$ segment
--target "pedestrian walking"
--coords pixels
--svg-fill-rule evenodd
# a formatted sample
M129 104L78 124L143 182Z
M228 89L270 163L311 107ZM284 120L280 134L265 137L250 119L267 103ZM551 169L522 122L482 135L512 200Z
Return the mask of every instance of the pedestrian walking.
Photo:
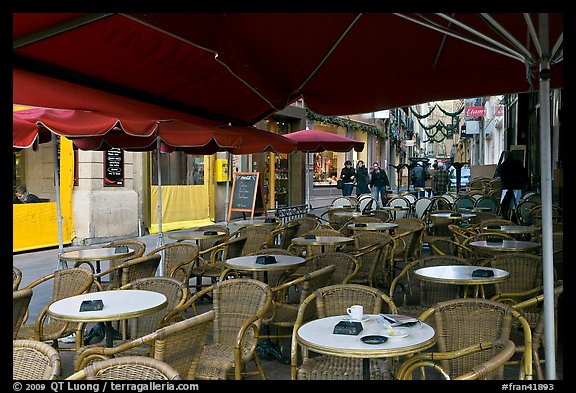
M364 161L359 160L357 164L356 171L356 193L358 197L363 194L367 194L371 192L368 185L370 182L370 178L367 167L364 165Z
M370 181L370 186L374 197L377 203L379 208L386 205L386 188L389 184L389 180L387 175L385 171L380 167L378 162L374 162L373 167L370 173L371 178Z
M443 195L448 191L448 187L450 183L450 174L448 170L447 170L442 162L438 162L438 168L434 171L433 178L433 183L434 195Z
M344 168L342 168L340 176L340 181L341 179L343 183L342 194L344 196L350 196L352 193L354 187L354 183L356 178L356 174L355 170L352 166L352 162L346 159Z

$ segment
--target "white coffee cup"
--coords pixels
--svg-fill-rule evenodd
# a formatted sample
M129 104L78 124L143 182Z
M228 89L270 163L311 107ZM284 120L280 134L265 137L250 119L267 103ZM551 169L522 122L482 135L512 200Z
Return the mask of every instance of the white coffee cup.
M364 314L362 305L354 305L346 309L347 312L350 316L352 320L354 320L358 321L362 320Z

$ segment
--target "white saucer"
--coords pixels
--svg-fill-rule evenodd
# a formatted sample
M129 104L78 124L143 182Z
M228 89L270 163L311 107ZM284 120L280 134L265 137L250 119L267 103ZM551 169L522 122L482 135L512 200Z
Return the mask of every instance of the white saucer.
M345 317L345 320L348 320L352 322L364 322L369 320L370 318L370 316L368 315L364 315L361 320L355 319L353 319L349 316Z

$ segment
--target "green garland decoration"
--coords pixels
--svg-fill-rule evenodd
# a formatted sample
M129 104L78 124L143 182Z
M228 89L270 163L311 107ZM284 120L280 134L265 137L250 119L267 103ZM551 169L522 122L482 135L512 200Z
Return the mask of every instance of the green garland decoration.
M438 107L442 113L446 115L446 116L455 117L459 116L463 111L465 107L464 106L457 111L452 113L445 111L443 108L439 107Z
M340 117L332 116L323 116L306 109L306 117L314 121L317 121L325 123L358 130L378 136L385 136L384 131L375 126L362 123Z
M429 117L437 106L436 103L427 114L421 115L417 112L412 109L412 107L409 107L410 112L417 118L419 119L423 119Z

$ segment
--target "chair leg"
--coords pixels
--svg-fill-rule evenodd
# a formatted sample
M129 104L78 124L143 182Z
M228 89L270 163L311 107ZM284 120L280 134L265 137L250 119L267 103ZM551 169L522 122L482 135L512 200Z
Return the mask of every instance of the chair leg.
M255 351L254 353L254 357L253 359L255 363L259 376L261 380L266 380L266 377L263 369L261 363L260 359L257 353Z

